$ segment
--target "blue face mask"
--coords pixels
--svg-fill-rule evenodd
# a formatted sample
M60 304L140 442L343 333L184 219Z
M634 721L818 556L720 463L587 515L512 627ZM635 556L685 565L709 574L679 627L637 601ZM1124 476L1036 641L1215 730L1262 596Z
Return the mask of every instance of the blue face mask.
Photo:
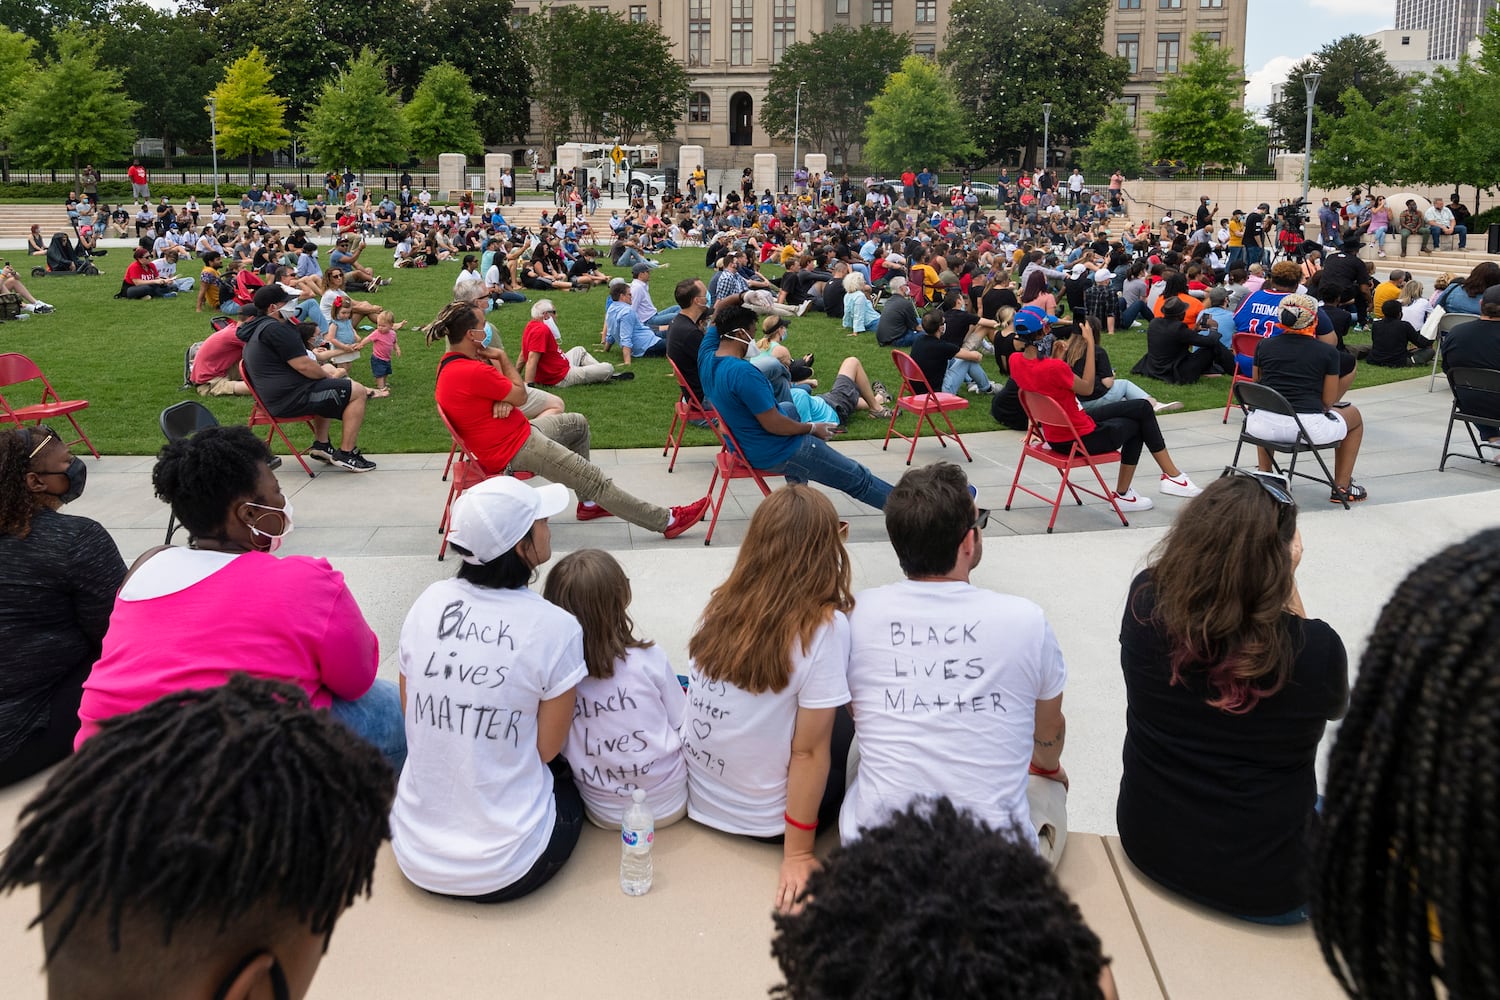
M486 335L483 342L483 347L490 347L494 334L494 327L487 321L484 328Z

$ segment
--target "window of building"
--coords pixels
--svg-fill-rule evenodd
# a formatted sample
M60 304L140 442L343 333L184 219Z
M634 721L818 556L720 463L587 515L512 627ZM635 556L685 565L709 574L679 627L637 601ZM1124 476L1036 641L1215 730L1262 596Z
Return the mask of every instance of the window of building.
M1403 46L1409 46L1411 42L1410 36L1402 36L1400 44Z
M937 0L916 0L915 15L915 24L935 24L937 20Z
M1129 72L1133 74L1139 72L1139 33L1122 33L1117 35L1117 56L1127 59L1129 66Z
M707 93L699 91L693 93L690 97L688 105L688 123L709 123L711 113L711 102Z
M1214 31L1209 32L1203 32L1206 38L1215 45L1218 46L1222 45L1222 32Z
M588 9L595 14L603 14L607 15L610 11L610 7L607 5L593 5Z
M710 13L710 0L688 0L688 29L687 62L688 66L708 66L710 61L711 28Z
M1137 10L1141 8L1141 0L1118 0L1118 8L1124 10Z
M753 0L731 0L730 51L730 65L749 65L752 61L753 25Z
M634 4L629 7L629 20L633 23L643 23L647 20L646 5L642 4Z
M879 24L891 24L893 17L893 0L871 0L871 22Z
M1207 8L1222 9L1224 5L1224 0L1199 0L1199 8Z
M836 0L835 5L835 15L848 17L850 11L850 7L849 0Z
M936 54L935 43L928 42L926 43L915 43L913 47L914 54L930 59L935 59Z
M516 6L512 8L512 27L520 27L529 13L529 8Z
M1156 68L1157 73L1174 73L1178 71L1180 51L1180 33L1159 33L1157 37Z
M787 47L796 42L796 0L773 0L772 49L772 63L779 62Z
M1125 109L1126 117L1129 123L1133 128L1137 123L1139 98L1135 96L1126 96L1118 99L1116 103Z
M1182 0L1158 0L1159 9L1182 9Z

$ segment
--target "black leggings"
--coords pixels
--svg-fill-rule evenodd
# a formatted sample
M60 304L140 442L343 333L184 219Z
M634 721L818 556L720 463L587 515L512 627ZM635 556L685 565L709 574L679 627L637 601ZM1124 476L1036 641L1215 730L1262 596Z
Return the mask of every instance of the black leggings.
M10 756L0 761L0 787L7 787L34 775L69 756L80 724L79 711L83 683L89 675L92 665L84 664L66 675L51 692L48 723L44 728L33 731Z
M129 285L125 290L125 298L130 299L140 299L150 297L162 297L171 292L175 291L174 287L166 285L137 285Z
M1119 450L1121 465L1134 466L1138 464L1143 446L1152 454L1165 450L1166 446L1153 408L1149 400L1135 399L1116 402L1097 408L1090 414L1096 425L1096 429L1081 438L1085 450L1092 455Z
M526 896L541 887L560 871L573 852L579 838L584 819L583 802L574 782L568 761L560 754L548 764L553 776L556 819L549 841L542 854L527 873L510 885L485 895L456 897L479 903L498 903L511 901Z

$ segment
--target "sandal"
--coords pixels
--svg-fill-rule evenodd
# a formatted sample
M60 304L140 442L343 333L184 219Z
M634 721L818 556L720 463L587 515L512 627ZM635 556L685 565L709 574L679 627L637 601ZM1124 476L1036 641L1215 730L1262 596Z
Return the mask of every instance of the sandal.
M1366 500L1368 496L1366 489L1352 482L1348 488L1341 488L1336 486L1331 489L1330 503L1339 504L1351 504Z
M391 394L389 388L378 388L371 390L369 396L376 398L382 398L389 397Z
M883 407L879 409L872 409L867 411L871 419L882 420L890 420L895 412L889 407Z
M885 396L888 400L893 398L882 381L872 379L871 384L873 394Z

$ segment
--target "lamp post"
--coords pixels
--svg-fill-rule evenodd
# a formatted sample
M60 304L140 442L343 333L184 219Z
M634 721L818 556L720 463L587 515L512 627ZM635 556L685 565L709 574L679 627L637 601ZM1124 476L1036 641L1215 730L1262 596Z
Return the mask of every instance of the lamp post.
M800 97L802 88L806 85L806 81L799 81L797 85L794 116L794 156L793 171L797 169L799 161L800 143Z
M1049 150L1050 114L1052 107L1051 102L1045 102L1042 106L1044 117L1044 129L1043 170L1047 170L1050 166L1049 155Z
M214 197L216 201L219 196L217 169L216 108L216 98L209 97L208 102L211 118L211 126L214 184Z
M1304 74L1304 83L1306 94L1306 115L1302 201L1305 207L1308 199L1310 183L1311 151L1314 101L1322 74L1314 72Z

